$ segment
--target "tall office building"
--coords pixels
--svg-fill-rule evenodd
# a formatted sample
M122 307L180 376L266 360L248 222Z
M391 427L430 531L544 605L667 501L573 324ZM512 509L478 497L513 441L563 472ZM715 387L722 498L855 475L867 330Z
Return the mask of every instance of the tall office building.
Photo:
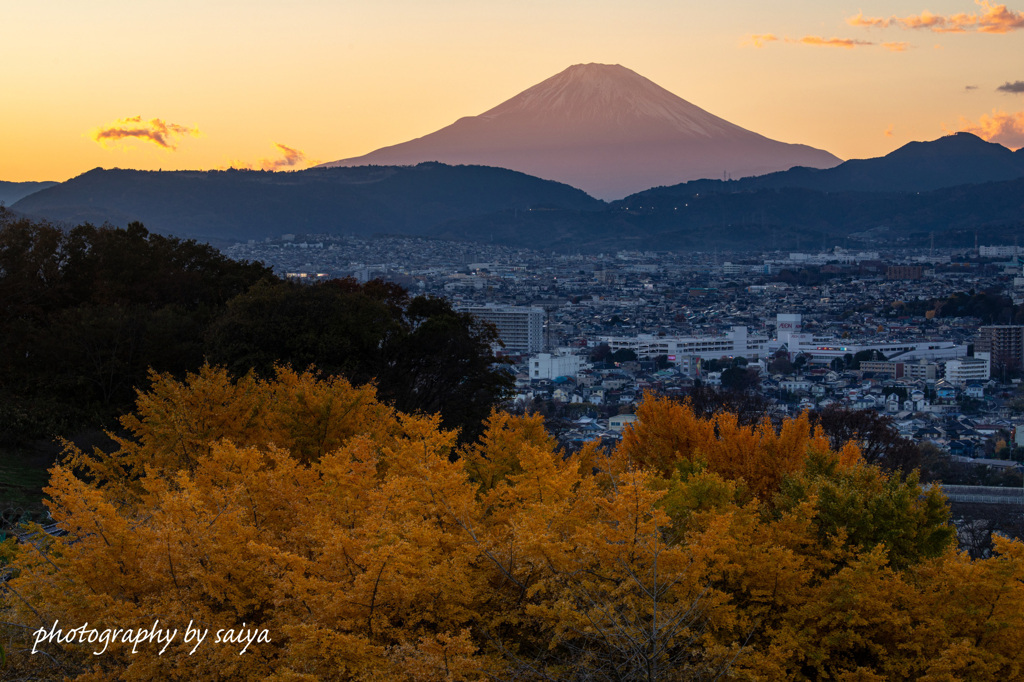
M992 368L1009 369L1024 369L1024 325L994 325L980 327L975 342L975 354L980 352L989 354Z
M539 353L544 349L543 332L545 313L543 309L538 307L528 307L484 305L464 309L478 319L494 324L503 343L505 351L513 353Z

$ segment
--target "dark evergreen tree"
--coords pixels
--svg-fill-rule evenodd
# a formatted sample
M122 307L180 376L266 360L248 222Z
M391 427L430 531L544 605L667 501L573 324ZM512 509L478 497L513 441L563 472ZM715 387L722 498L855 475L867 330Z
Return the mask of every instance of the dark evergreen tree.
M491 350L498 337L493 327L479 323L469 314L455 311L448 301L432 297L412 297L398 285L377 281L361 285L348 278L310 287L286 282L265 282L230 301L224 314L213 325L208 336L208 357L212 362L224 364L237 376L251 370L268 377L278 362L303 370L312 367L327 375L341 374L355 384L374 382L381 398L408 412L441 413L444 427L461 429L463 438L473 438L492 408L512 386L512 378Z
M85 224L66 231L54 225L21 217L0 208L0 444L65 435L81 427L113 426L113 419L133 403L136 388L145 383L149 369L180 374L203 363L203 332L227 302L260 280L274 277L264 265L233 261L208 245L150 234L139 222L124 230Z

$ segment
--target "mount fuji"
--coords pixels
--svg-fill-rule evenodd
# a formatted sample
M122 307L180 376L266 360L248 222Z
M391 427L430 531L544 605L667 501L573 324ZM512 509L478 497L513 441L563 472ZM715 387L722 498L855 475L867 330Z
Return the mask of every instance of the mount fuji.
M497 166L569 184L602 199L616 199L644 189L699 179L758 175L798 166L829 168L841 163L833 154L805 145L779 142L733 124L690 103L631 70L620 65L576 64L477 116L465 117L431 134L356 157L325 163L322 167L374 165L410 165L432 160L445 163Z

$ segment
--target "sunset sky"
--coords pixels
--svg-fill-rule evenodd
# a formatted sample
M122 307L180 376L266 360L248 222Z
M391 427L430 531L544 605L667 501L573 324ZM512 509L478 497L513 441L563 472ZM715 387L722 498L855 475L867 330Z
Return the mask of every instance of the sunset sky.
M963 128L1015 148L1024 146L1024 3L1004 5L966 0L835 3L790 0L699 3L671 0L569 0L377 0L373 2L329 0L185 0L174 3L0 0L3 34L0 44L0 180L65 180L93 168L204 169L238 166L293 169L361 154L435 131L463 116L479 114L574 63L620 63L717 116L775 139L821 147L845 159L882 155L911 140L928 140Z

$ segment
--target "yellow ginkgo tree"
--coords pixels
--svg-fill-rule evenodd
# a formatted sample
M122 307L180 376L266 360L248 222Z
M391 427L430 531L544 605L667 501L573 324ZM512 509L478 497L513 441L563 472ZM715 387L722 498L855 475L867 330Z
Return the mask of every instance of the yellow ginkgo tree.
M1024 659L1012 642L1022 629L1021 544L1000 540L995 558L977 562L954 552L947 511L939 494L923 492L915 477L888 476L861 462L855 445L836 451L801 417L774 428L740 425L732 414L700 419L687 405L649 396L617 449L590 444L571 456L558 450L539 417L492 413L476 442L461 446L436 416L402 414L377 399L372 388L281 367L273 379L231 378L223 369L208 366L182 380L155 374L110 452L70 450L51 475L48 504L63 534L27 533L17 547L4 546L1 621L5 679L143 680L627 680L1014 679ZM57 628L179 630L168 645L114 641L98 656L90 643L37 639ZM195 630L209 633L205 639L184 641Z

